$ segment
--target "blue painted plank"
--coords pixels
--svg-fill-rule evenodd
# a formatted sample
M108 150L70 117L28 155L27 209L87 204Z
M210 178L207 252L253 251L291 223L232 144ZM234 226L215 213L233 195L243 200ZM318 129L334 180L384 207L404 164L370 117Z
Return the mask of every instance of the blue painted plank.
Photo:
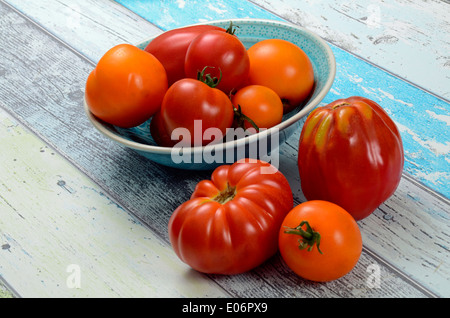
M335 82L330 92L324 99L322 105L337 99L357 95L363 96L371 99L383 106L397 124L401 132L405 150L405 172L409 174L427 186L450 199L450 135L448 127L450 123L450 104L446 101L428 93L347 52L331 44L337 63L337 72ZM168 30L186 25L210 20L238 18L254 18L278 20L282 20L280 17L246 1L221 0L217 1L210 0L201 2L195 1L168 1L156 2L148 0L116 0L116 1L164 30Z
M184 1L186 0L170 1L134 0L118 0L116 1L147 20L151 22L163 30L173 29L187 25L221 19L240 18L274 19L274 15L263 9L246 1L226 0Z

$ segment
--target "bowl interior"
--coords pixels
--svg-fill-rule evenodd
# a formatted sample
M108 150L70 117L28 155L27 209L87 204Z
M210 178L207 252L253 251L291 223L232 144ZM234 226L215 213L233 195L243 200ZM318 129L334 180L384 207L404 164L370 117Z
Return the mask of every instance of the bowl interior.
M263 132L233 141L229 141L211 146L187 148L183 150L194 153L204 151L205 147L213 147L217 149L233 148L257 141L261 134L269 135L274 132L286 130L282 142L292 134L295 129L285 129L296 123L318 105L328 92L334 80L336 67L334 56L330 48L321 38L307 30L288 23L270 20L244 19L212 21L203 24L208 24L228 28L231 22L237 27L236 34L247 49L261 40L274 38L282 39L292 42L304 50L310 59L314 69L315 85L313 93L304 105L284 115L282 123ZM139 126L127 129L120 128L106 123L98 119L90 113L88 107L85 102L85 109L91 121L97 129L108 137L126 146L146 154L151 159L150 154L171 156L171 148L157 146L151 135L149 127L151 119ZM151 38L137 44L139 48L144 49L153 38Z

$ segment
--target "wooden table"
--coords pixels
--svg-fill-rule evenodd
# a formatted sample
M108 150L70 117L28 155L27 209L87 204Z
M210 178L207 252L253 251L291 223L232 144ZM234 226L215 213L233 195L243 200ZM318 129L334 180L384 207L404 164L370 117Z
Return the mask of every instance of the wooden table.
M259 0L255 1L207 0L196 6L193 1L67 0L42 1L0 0L0 297L256 297L293 298L316 297L380 297L417 298L450 296L450 132L450 4L446 1L353 1L340 4L330 1ZM168 241L167 222L174 209L188 198L196 182L210 176L210 172L181 171L157 165L106 139L93 128L83 111L84 86L87 76L101 56L111 47L120 43L136 43L170 29L198 22L232 18L259 18L289 21L314 31L328 42L336 56L337 70L336 81L321 105L339 98L360 95L373 99L384 107L396 122L402 134L406 160L403 179L395 194L366 219L358 222L363 235L364 249L359 262L352 272L339 280L322 284L308 282L292 274L277 255L268 262L248 273L234 276L203 275L192 270L175 256ZM287 176L293 189L296 203L304 202L296 166L298 132L281 147L280 170Z

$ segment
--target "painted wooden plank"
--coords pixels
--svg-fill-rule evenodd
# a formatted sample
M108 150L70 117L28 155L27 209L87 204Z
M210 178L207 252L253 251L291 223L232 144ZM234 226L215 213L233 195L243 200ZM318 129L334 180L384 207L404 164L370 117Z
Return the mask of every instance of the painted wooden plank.
M406 162L405 171L436 191L450 199L450 136L448 127L450 123L450 103L410 84L358 58L337 46L330 44L336 57L337 65L336 80L330 92L323 101L330 102L336 99L359 95L373 99L386 109L399 126L404 142ZM208 1L202 6L192 2L179 2L161 3L145 0L136 1L124 0L116 0L146 19L165 30L175 28L183 25L182 20L186 24L204 21L203 16L212 19L243 18L247 17L277 19L285 18L292 20L292 15L297 14L303 1L291 6L292 1L280 6L273 4L269 9L280 13L281 17L269 12L262 12L259 7L249 2L241 1L237 5L235 1ZM435 86L442 79L439 77L426 81ZM270 2L262 2L269 7ZM297 20L293 21L302 25L301 21ZM439 66L438 72L444 73ZM327 18L322 23L326 24ZM424 54L420 50L419 55Z
M199 1L188 1L184 0L172 1L125 0L117 0L117 2L123 5L140 16L150 21L161 29L166 30L175 28L191 24L220 19L243 18L262 18L273 19L274 15L246 1L211 0Z
M2 214L0 221L0 236L3 247L1 257L1 275L8 281L14 282L13 288L22 297L207 297L223 297L231 296L212 281L193 271L179 261L166 243L154 235L135 217L128 214L88 179L45 143L26 130L0 108L0 142L9 152L0 152L0 177L2 188L8 191L1 191L0 210ZM329 283L325 290L316 289L317 285L306 282L307 288L295 291L296 284L305 284L299 277L289 278L289 271L278 256L271 262L257 269L251 278L237 277L242 288L236 289L236 279L214 277L226 287L234 286L235 296L244 297L249 295L285 297L290 294L295 297L330 296L377 297L387 293L405 297L424 297L423 293L406 283L388 269L378 264L364 252L357 268L350 274L344 290L337 282ZM367 269L377 265L379 271L384 270L379 286L370 286ZM265 284L279 287L274 290L259 288ZM276 267L275 275L269 274ZM81 276L76 280L77 270Z
M104 189L108 196L148 225L153 232L167 242L167 222L172 211L182 202L187 199L196 182L209 176L208 172L197 173L167 168L156 165L138 156L132 151L123 149L100 136L90 125L83 114L81 99L84 81L93 65L51 37L7 8L2 6L6 13L0 23L0 28L6 40L1 43L0 54L5 77L8 85L0 81L0 97L6 101L3 107L14 113L17 118L54 147ZM295 279L299 284L293 289L284 289L276 278L283 277L287 280L285 268L279 266L276 258L264 266L248 274L225 278L214 277L215 281L226 288L233 295L265 296L269 295L292 296L315 295L319 296L336 295L335 286L342 288L339 296L355 296L355 289L342 286L358 286L356 295L386 296L425 295L393 270L381 263L383 278L383 288L369 288L365 282L370 275L367 271L368 264L377 262L370 250L371 239L368 235L365 253L356 271L360 280L355 282L345 278L336 283L319 286ZM297 202L302 200L295 160L295 147L291 143L283 147L282 169L292 184ZM367 220L364 231L369 233L377 226L384 236L390 233L390 224L383 221L384 212L380 211L380 221L372 222L372 218ZM411 262L417 261L410 258L416 251L397 249L396 242L388 242L389 246L382 246L380 254L390 259L389 250L393 250ZM415 230L415 212L399 219L399 226ZM31 45L24 40L40 42L40 55L25 54ZM440 211L441 202L431 202L427 207L436 214L445 216L446 210ZM444 263L436 273L444 282L448 277L443 276ZM422 198L421 189L413 186L412 194ZM400 199L405 201L409 210L409 201L403 192L399 191ZM433 238L420 242L422 250L432 242ZM27 64L17 56L31 56L32 60ZM27 80L34 77L34 85ZM399 286L395 289L385 288L389 286ZM448 291L437 290L438 295ZM417 273L408 272L414 278ZM394 216L403 211L395 211ZM54 56L60 57L56 62Z
M21 284L18 289L21 296L32 295L30 296L70 295L70 289L66 287L64 278L69 275L63 267L70 264L61 264L64 257L67 257L74 251L73 242L64 242L64 235L69 234L71 232L67 227L78 229L88 228L95 232L103 228L102 232L97 233L96 239L87 244L90 248L88 252L111 257L101 261L101 266L89 263L94 261L89 258L89 254L79 254L83 261L78 264L83 268L94 268L93 274L100 274L98 279L104 279L104 282L94 285L83 285L83 291L74 292L73 295L83 295L98 296L107 295L136 296L140 295L149 296L160 296L164 294L168 296L186 295L183 296L215 295L220 296L224 294L218 288L212 288L208 281L206 285L202 286L202 279L198 280L199 285L194 277L194 284L189 281L190 277L185 275L180 279L175 279L176 275L181 272L179 268L175 267L177 273L166 272L164 275L172 277L179 283L184 284L181 291L174 286L170 286L165 276L163 282L163 288L158 290L158 281L154 285L151 280L158 279L158 275L154 275L153 269L149 270L146 266L152 265L154 258L161 260L160 265L168 270L170 267L170 258L174 256L170 250L164 249L161 255L157 254L158 249L161 250L163 245L158 247L158 239L153 237L152 233L147 230L142 229L143 225L132 218L128 218L122 213L123 211L111 201L106 198L104 193L92 186L87 185L81 181L77 179L69 181L60 179L60 180L45 180L54 183L54 188L65 189L67 193L63 191L59 191L58 195L63 194L67 194L59 200L52 197L44 199L32 195L36 191L42 190L43 186L36 185L36 187L29 186L28 191L34 190L29 196L24 192L24 188L14 190L16 200L25 196L29 197L28 205L22 208L31 210L37 202L45 201L52 202L52 206L46 208L42 207L46 212L52 214L51 219L56 219L52 225L58 228L58 234L63 235L59 239L55 235L42 241L38 239L46 237L42 234L49 228L45 222L37 223L31 232L37 240L37 242L27 242L28 238L24 238L24 242L18 239L18 236L30 233L25 233L14 235L8 234L8 239L12 239L17 245L11 244L2 235L2 242L5 242L4 255L10 255L9 262L15 272L9 276L6 268L2 265L2 277L6 277L13 282ZM67 214L64 218L65 225L57 224L61 219L61 211L56 209L55 206L66 211L66 207L69 213L75 211L75 218L79 218L79 215L88 208L85 201L85 197L88 198L102 199L102 202L91 202L92 206L89 211L92 220L85 216L84 222L91 222L91 224L86 224L71 222ZM104 224L106 221L121 226L123 230L127 229L127 225L129 225L131 233L125 232L121 232L123 241L120 245L116 245L118 238L111 240L109 236L114 233L114 229L109 228L111 234L108 234L108 227ZM48 248L55 247L55 241L63 247L59 253L55 253L56 259L60 266L58 268L55 259L46 259L46 252ZM24 255L34 255L34 260L27 263L16 264L24 259L18 258L16 260L18 247L23 250ZM108 42L101 45L101 48L111 45L118 34L123 31L123 27L120 23L115 34L107 37ZM92 19L81 19L86 15L80 15L78 21L80 21L80 27L86 27L86 30L92 27L91 23ZM45 174L45 170L30 171L28 168L26 173L30 173L39 179ZM7 184L8 194L12 191L7 179L8 175L2 175L3 185ZM25 147L26 143L15 138L11 140L11 143ZM24 228L23 224L8 223L8 226L23 230ZM39 11L41 19L48 18L47 11ZM132 25L136 18L133 14L133 17L127 18L128 23L125 25ZM75 177L76 171L72 169L68 174L68 178ZM120 16L120 12L127 12L119 7L118 11L113 11L114 15ZM28 157L29 161L34 163L45 165L42 161L36 163L33 157ZM60 14L61 7L57 7L54 12L55 17ZM88 40L83 47L86 53L90 45ZM122 259L121 252L125 255L128 254L131 260ZM31 247L27 244L35 244L35 251L26 250ZM116 219L108 219L109 213L112 215L116 214ZM10 174L18 174L17 169L11 169ZM145 23L146 27L141 28L139 32L148 29L149 24ZM0 230L3 234L6 229L3 223ZM4 214L5 210L2 207L2 220L5 221ZM132 234L140 233L141 237L135 238ZM107 240L107 245L99 245L103 240ZM124 269L124 265L133 267L131 270ZM7 206L14 209L17 214L17 206L11 206ZM111 282L103 278L111 276ZM2 147L7 147L3 139L2 141ZM135 279L144 280L143 285ZM156 244L148 244L148 241L155 241ZM93 9L90 5L82 9ZM14 155L10 152L3 152L3 154ZM29 79L31 84L37 78ZM48 189L44 189L42 193L47 194ZM36 264L40 259L44 259L42 263ZM25 179L24 172L20 172L21 176ZM167 263L167 257L164 253L169 254L169 260ZM151 257L144 255L150 251ZM89 281L87 274L83 280ZM95 53L99 54L102 50L98 49ZM2 80L2 86L8 84ZM184 266L177 261L177 266ZM37 271L39 271L39 275L33 276ZM141 288L139 292L135 292L138 287ZM146 274L150 276L150 279L145 278ZM66 195L72 193L72 198ZM148 36L148 32L145 31L144 35ZM111 273L112 269L118 273ZM57 273L56 279L52 276ZM114 263L114 268L109 265ZM10 71L3 68L2 71ZM124 277L116 277L121 274ZM96 211L93 215L91 210ZM47 269L46 265L52 267ZM7 167L3 165L1 166L6 169ZM71 249L65 250L68 246ZM96 255L90 256L99 258ZM108 30L111 34L113 30ZM28 52L32 56L33 52ZM56 166L61 167L61 165L56 164ZM66 167L64 171L70 169ZM117 231L121 228L117 226ZM7 203L11 204L10 199ZM197 276L194 272L193 277ZM194 288L189 290L190 286ZM41 145L42 149L46 148ZM26 151L27 147L22 150ZM46 288L42 289L45 284ZM21 215L25 214L21 211Z
M165 241L156 235L134 216L127 213L95 184L41 140L25 129L0 108L0 142L4 151L0 151L0 209L1 213L0 224L0 271L2 278L11 283L15 291L22 297L214 297L227 297L227 293L209 279L198 273L188 271L187 266L181 263Z
M107 50L115 45L123 43L135 43L149 37L160 33L161 30L113 1L105 0L83 0L71 1L67 0L45 1L31 1L11 0L6 2L12 5L18 10L26 15L32 13L35 22L48 30L63 41L70 44L73 48L93 61L98 61Z
M368 60L373 63L446 99L450 100L450 40L450 4L445 1L396 0L387 2L366 0L360 1L335 1L313 0L306 1L286 0L250 0L254 3L294 23L302 26L315 32L331 43Z
M12 292L10 287L5 285L7 284L2 281L0 276L0 298L14 298L15 296L13 292Z

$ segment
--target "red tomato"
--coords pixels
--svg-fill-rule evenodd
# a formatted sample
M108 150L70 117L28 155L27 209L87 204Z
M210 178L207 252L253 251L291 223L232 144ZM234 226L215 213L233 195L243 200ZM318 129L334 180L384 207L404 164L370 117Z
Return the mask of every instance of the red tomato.
M319 199L333 202L341 206L357 220L365 218L394 193L401 179L404 161L404 155L401 137L395 124L385 111L376 103L366 98L356 96L346 99L338 100L326 106L315 109L308 117L304 124L299 141L298 162L302 190L308 200Z
M286 215L293 207L293 195L288 182L281 172L274 167L267 163L250 159L243 159L231 165L224 165L219 167L212 173L211 180L203 180L198 183L190 199L178 207L174 212L169 221L169 238L175 252L181 260L196 270L204 273L225 274L235 274L245 272L254 268L262 263L275 254L278 248L278 233L281 223Z
M249 118L259 129L264 128L270 128L280 123L281 123L283 114L283 105L279 96L271 89L267 87L259 85L250 85L238 90L236 94L232 96L232 102L235 108L242 113L245 117L238 118L236 126L246 128L255 127L247 118Z
M248 49L248 54L250 61L250 67L247 84L255 84L265 86L271 88L279 95L283 102L284 106L284 113L288 113L305 102L312 92L314 84L314 74L312 65L309 58L304 51L293 43L280 39L269 39L258 42Z
M125 128L137 126L149 119L154 113L158 111L168 87L165 69L159 61L151 54L129 44L121 44L110 49L100 60L95 68L90 74L86 83L85 98L91 112L97 117L111 124Z
M362 250L362 237L357 223L349 213L337 205L326 201L308 201L297 206L290 211L284 220L279 232L279 250L284 261L296 274L311 281L324 282L338 279L351 271L359 260Z
M163 33L155 38L146 46L145 51L153 54L163 65L167 73L168 81L169 86L178 80L185 77L184 69L185 57L188 48L193 39L205 31L215 30L225 32L226 30L217 26L205 25L195 25L171 30Z
M241 85L246 80L249 70L249 58L246 49L240 40L234 35L227 32L215 31L209 31L201 34L194 39L191 43L186 54L185 67L185 71L186 77L193 78L197 78L197 74L202 71L205 67L211 67L210 71L212 77L221 78L217 88L223 91L227 94Z
M209 86L205 83L199 80L191 79L186 78L178 81L169 88L163 100L161 108L161 113L163 124L168 134L172 137L175 130L181 135L182 139L180 142L182 146L200 146L220 141L216 139L225 137L227 129L231 127L234 119L234 110L231 102L228 96L223 92L215 88ZM220 135L213 133L214 140L208 139L205 133L209 130L219 131ZM173 139L177 139L175 135Z

